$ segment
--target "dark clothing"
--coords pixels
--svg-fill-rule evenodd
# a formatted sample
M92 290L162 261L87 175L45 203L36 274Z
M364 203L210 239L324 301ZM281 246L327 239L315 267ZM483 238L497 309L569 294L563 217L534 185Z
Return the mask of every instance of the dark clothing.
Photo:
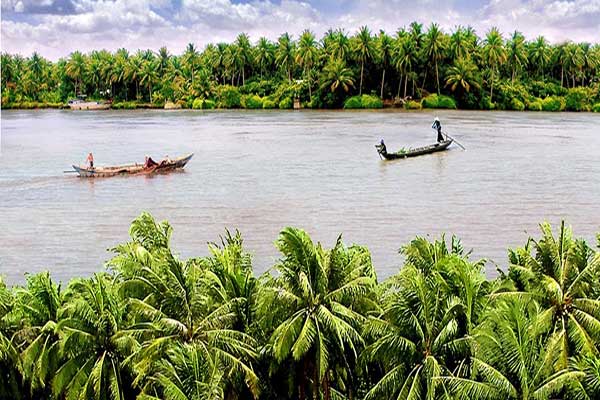
M442 134L441 130L442 129L438 130L437 141L440 142L444 141L445 139Z
M90 168L94 168L94 164L93 160L91 160L89 161L90 167Z
M435 120L432 125L432 128L437 130L437 141L440 142L444 141L445 140L443 136L442 131L441 124L439 120Z
M145 168L149 168L159 165L150 157L148 157L144 166Z

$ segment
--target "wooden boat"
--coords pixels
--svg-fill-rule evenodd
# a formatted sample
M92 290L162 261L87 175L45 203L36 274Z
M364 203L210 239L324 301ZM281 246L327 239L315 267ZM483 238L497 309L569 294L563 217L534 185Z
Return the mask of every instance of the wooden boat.
M100 102L96 101L85 101L85 95L80 95L77 99L73 99L68 101L69 107L73 110L106 110L110 108L112 103L111 101L104 101Z
M194 153L192 153L185 156L170 160L168 162L163 160L157 165L146 169L143 164L132 164L116 166L87 168L79 166L72 165L73 169L78 173L79 177L91 178L102 177L110 177L120 175L146 175L162 173L184 168L187 163L192 157Z
M388 153L384 145L379 144L375 146L379 154L387 160L399 159L419 156L422 155L446 150L453 142L452 138L444 141L427 146L411 149L403 150L393 153Z

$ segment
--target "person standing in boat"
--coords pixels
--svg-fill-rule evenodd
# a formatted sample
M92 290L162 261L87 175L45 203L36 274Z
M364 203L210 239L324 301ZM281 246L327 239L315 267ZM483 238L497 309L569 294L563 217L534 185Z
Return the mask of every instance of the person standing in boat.
M90 152L87 157L86 160L86 161L88 164L90 169L93 169L94 167L94 160L92 152Z
M386 144L385 146L384 139L381 139L380 144L380 153L384 154L387 153Z
M442 142L445 140L443 135L442 133L442 129L440 121L438 117L435 117L434 121L432 125L432 128L437 130L437 143Z

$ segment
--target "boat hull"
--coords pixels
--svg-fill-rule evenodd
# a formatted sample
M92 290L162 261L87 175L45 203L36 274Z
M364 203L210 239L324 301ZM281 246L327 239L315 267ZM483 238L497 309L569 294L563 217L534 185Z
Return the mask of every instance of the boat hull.
M407 158L415 157L423 155L442 151L447 150L452 143L454 141L450 139L431 145L417 148L402 152L393 153L389 153L381 148L381 145L375 145L380 155L387 160L391 160Z
M79 177L86 178L97 178L110 177L124 175L148 175L165 173L184 168L188 161L192 158L193 154L194 153L178 158L172 160L168 163L162 162L159 164L150 168L144 168L144 165L140 164L132 164L119 166L90 168L84 168L76 165L72 165L73 169L77 172Z
M70 103L69 106L72 110L105 110L110 109L111 105L110 103L87 102L80 102L78 103Z

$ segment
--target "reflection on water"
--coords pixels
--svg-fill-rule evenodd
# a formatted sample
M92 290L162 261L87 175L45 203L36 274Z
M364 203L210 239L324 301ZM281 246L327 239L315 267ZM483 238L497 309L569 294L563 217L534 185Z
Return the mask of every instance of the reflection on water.
M300 226L330 247L341 231L346 241L368 245L380 277L392 275L401 263L397 249L416 235L438 236L441 232L456 233L477 257L489 257L488 275L495 276L495 263L505 269L507 246L523 245L529 234L537 235L537 223L546 220L556 223L565 217L577 234L591 240L600 227L600 137L595 129L600 121L600 115L490 112L437 112L445 128L467 148L467 152L453 145L449 151L416 158L386 162L380 160L374 146L383 137L390 150L435 142L435 132L429 128L434 114L391 111L369 112L118 111L77 113L50 111L2 111L2 149L0 163L0 272L10 282L23 282L23 274L48 268L61 279L98 272L110 254L107 249L126 239L130 221L146 209L160 219L168 219L174 227L173 245L182 257L206 255L206 242L216 240L226 227L241 229L249 249L254 253L257 272L267 270L278 256L273 243L282 226ZM88 180L61 173L93 150L97 165L142 162L145 153L157 157L196 153L183 173Z

